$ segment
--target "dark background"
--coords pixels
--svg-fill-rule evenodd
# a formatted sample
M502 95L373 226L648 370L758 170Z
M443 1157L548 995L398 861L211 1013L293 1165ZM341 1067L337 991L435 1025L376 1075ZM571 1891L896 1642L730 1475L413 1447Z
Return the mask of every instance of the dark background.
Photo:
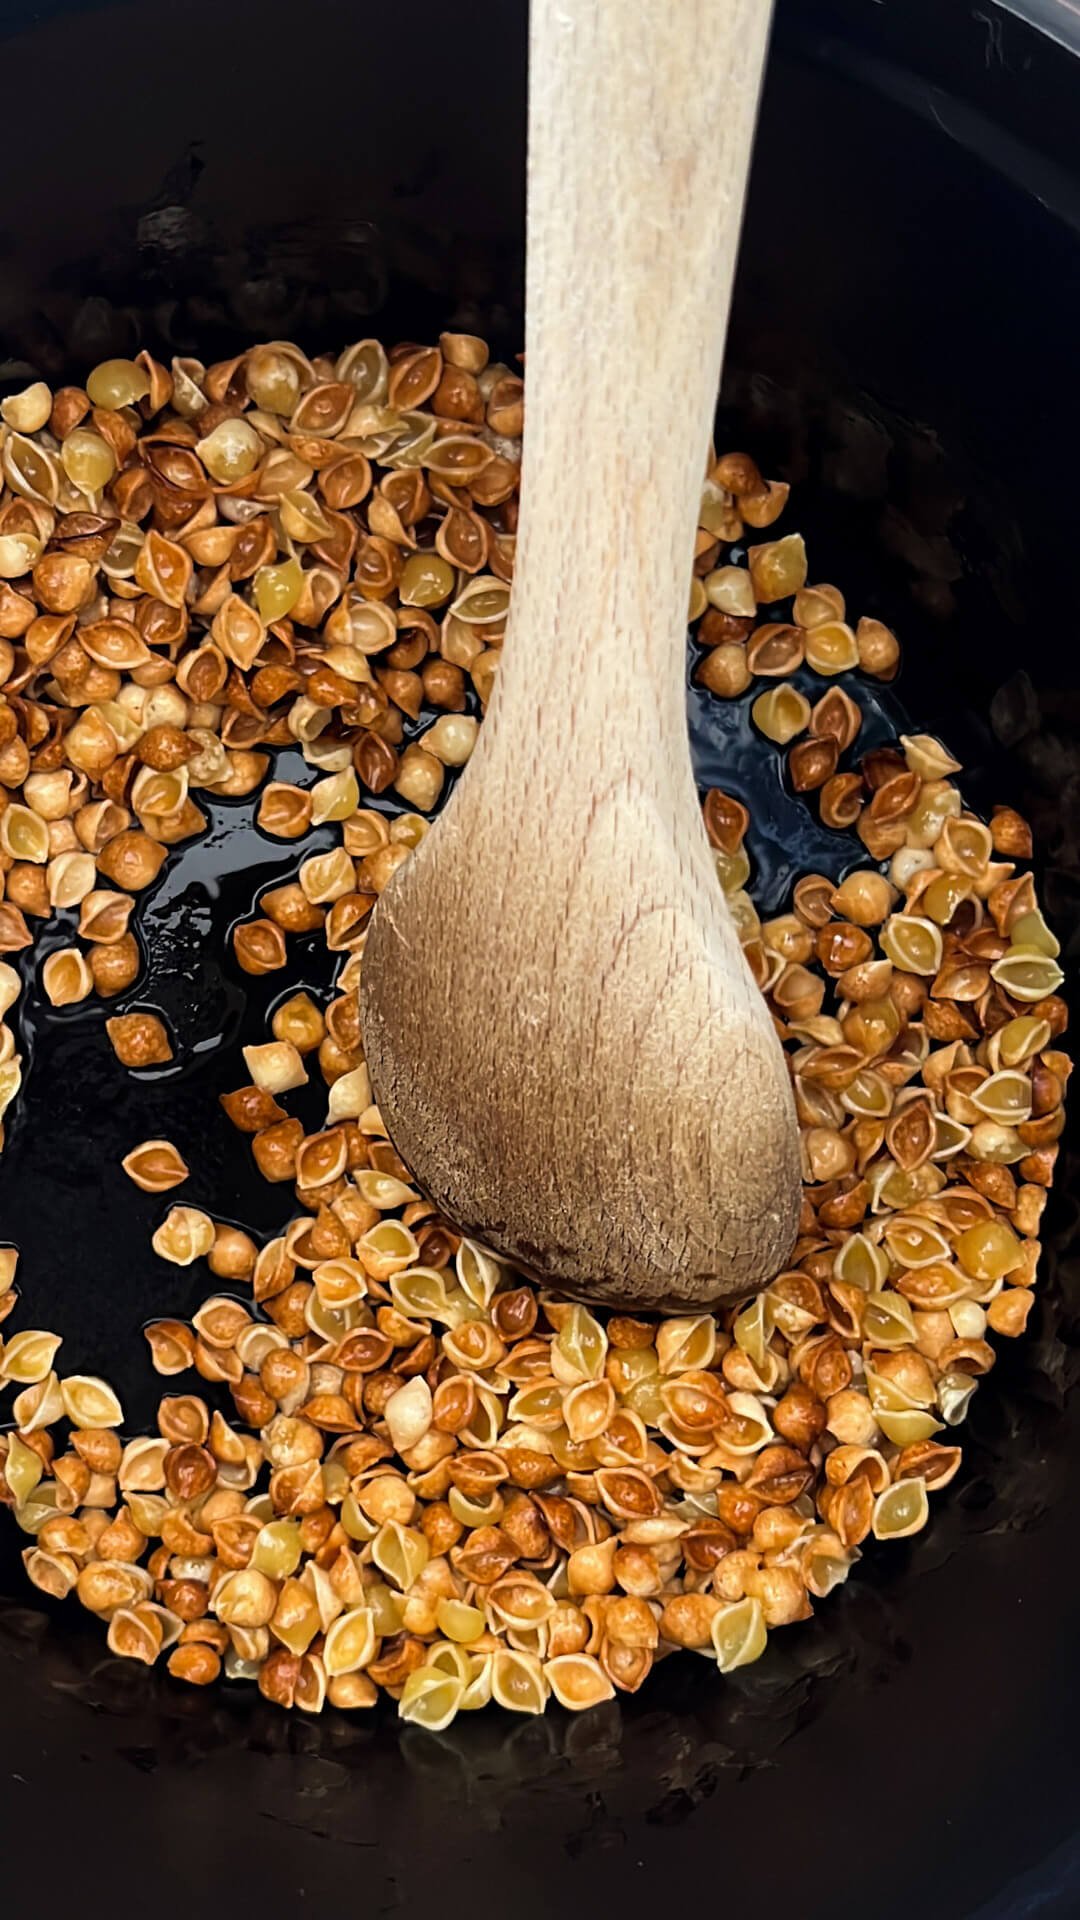
M240 1690L200 1697L106 1656L100 1629L74 1605L50 1611L24 1583L11 1527L0 1527L0 1862L5 1895L52 1915L147 1900L164 1915L356 1903L374 1914L639 1914L695 1904L804 1919L1067 1920L1080 1911L1077 1616L1078 1302L1075 1150L1066 1150L1049 1214L1037 1313L976 1398L961 1474L914 1545L872 1552L811 1623L775 1636L759 1668L725 1682L704 1661L670 1660L640 1695L581 1718L474 1716L436 1738L378 1716L286 1719ZM1075 969L1080 901L1077 619L1080 287L1080 138L1072 58L986 0L781 0L742 257L719 433L792 481L816 576L840 582L855 607L895 622L906 650L899 696L964 758L972 800L1010 800L1035 819L1045 899ZM211 358L262 334L333 346L369 332L430 339L446 324L476 328L511 353L520 345L525 13L518 0L380 8L365 0L181 0L174 6L4 3L0 8L0 380L59 379L139 344ZM210 840L178 862L153 901L153 970L141 989L207 1050L135 1091L110 1061L98 1013L26 1022L33 1071L0 1171L0 1237L19 1243L30 1320L65 1330L65 1363L97 1365L119 1381L134 1415L146 1386L126 1360L141 1320L194 1305L195 1289L146 1247L152 1217L115 1165L135 1137L167 1131L200 1169L190 1197L267 1226L280 1203L249 1179L242 1145L208 1113L228 1071L213 1046L257 1031L264 1012L212 958L225 924L288 858L222 805ZM730 745L695 703L695 742L703 778Z

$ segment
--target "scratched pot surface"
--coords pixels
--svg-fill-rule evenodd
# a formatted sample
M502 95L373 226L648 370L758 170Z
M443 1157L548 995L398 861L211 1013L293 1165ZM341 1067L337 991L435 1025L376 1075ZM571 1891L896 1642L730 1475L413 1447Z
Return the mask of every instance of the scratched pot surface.
M513 1723L487 1712L431 1737L389 1716L285 1718L239 1688L200 1695L106 1655L100 1628L73 1606L55 1610L24 1584L13 1529L0 1525L0 1824L6 1891L50 1914L92 1875L103 1907L109 1849L119 1849L127 1888L165 1913L258 1911L348 1899L378 1913L476 1915L486 1901L525 1917L708 1903L817 1920L874 1912L875 1920L1072 1920L1079 1909L1075 1500L1069 1478L1080 1460L1075 1147L1059 1168L1035 1316L976 1399L960 1474L913 1545L872 1552L810 1623L774 1636L761 1665L726 1682L694 1658L668 1660L640 1695L583 1717ZM1080 703L1074 639L1078 324L1075 79L1066 58L987 5L781 0L733 330L723 441L745 444L793 484L815 571L901 631L907 663L895 695L963 757L972 801L1008 800L1030 814L1045 865L1039 884L1075 967L1080 881ZM318 142L258 142L225 97L243 60L254 97L278 97L282 46L296 47L297 13L277 0L194 1L176 10L9 0L0 33L15 35L4 72L42 73L68 105L65 140L34 146L43 95L30 82L5 96L6 149L37 161L11 170L5 194L0 354L55 381L144 336L166 353L294 334L315 345L375 332L425 339L445 323L474 326L512 352L520 338L523 8L475 0L473 36L433 0L414 0L407 24L332 0L308 0L301 26L343 57L321 62ZM136 1417L150 1392L137 1329L150 1313L190 1309L198 1290L149 1251L154 1206L118 1172L120 1153L150 1132L171 1134L192 1161L191 1198L267 1231L285 1211L215 1107L242 1040L258 1036L276 984L243 982L223 955L223 930L296 855L252 833L242 807L221 805L207 841L183 854L154 893L149 971L135 998L160 1005L188 1044L176 1071L135 1087L111 1061L98 1013L30 1017L33 1059L27 1103L0 1172L0 1235L22 1243L26 1295L65 1333L69 1359L115 1375ZM753 851L764 888L782 889L791 862L844 860L794 835L788 795L746 758L745 718L695 698L691 718L700 777L742 791L756 810ZM150 75L155 93L132 142L128 101ZM296 969L314 992L327 984L314 946ZM463 116L460 102L479 87L485 111Z

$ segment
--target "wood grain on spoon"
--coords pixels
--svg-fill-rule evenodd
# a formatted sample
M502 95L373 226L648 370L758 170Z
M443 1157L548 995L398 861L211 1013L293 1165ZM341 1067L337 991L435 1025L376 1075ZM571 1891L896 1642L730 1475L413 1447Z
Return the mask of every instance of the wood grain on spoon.
M685 709L685 634L694 537L717 386L769 11L762 0L533 0L530 73L526 426L517 560L505 654L476 751L444 814L379 901L363 959L363 1032L375 1094L395 1145L426 1190L454 1222L553 1285L626 1310L703 1305L749 1291L776 1273L792 1246L799 1201L798 1136L786 1064L715 876L691 776Z

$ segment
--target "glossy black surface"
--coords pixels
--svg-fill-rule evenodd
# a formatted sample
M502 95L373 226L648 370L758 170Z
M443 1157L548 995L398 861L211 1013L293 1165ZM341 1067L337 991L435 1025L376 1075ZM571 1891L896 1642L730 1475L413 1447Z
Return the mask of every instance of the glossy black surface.
M0 1526L0 1866L6 1900L66 1912L71 1893L35 1893L60 1831L74 1830L67 1889L120 1855L128 1896L171 1913L288 1910L347 1900L374 1914L628 1914L712 1906L763 1916L1063 1920L1080 1912L1076 1499L1080 1317L1075 1150L1068 1150L1049 1217L1037 1315L977 1397L960 1476L913 1547L875 1551L808 1625L782 1632L745 1680L721 1681L702 1660L670 1660L638 1696L588 1716L512 1724L488 1712L433 1738L387 1718L288 1720L240 1691L205 1697L106 1658L100 1630L74 1607L47 1609L23 1583L11 1527ZM855 608L895 621L906 647L899 697L963 756L972 800L1009 799L1035 820L1045 897L1075 966L1080 905L1080 681L1076 645L1080 152L1071 60L989 3L782 0L747 225L720 431L792 481L815 575L841 583ZM8 3L0 18L6 173L0 212L0 376L65 375L138 341L211 355L262 333L328 346L370 331L424 338L457 323L519 345L525 17L517 2L388 11L330 0L194 0L172 7ZM133 1193L116 1163L134 1138L167 1131L192 1158L191 1198L261 1227L287 1209L249 1173L244 1146L212 1109L238 1039L256 1037L274 982L244 1001L215 933L296 855L243 829L236 806L219 806L212 836L171 869L153 901L152 972L131 999L159 1002L193 1049L179 1069L133 1088L106 1052L99 1011L33 1025L29 1097L0 1170L0 1238L19 1241L31 1318L65 1331L65 1360L114 1370L138 1413L130 1331L152 1313L190 1308L199 1290L147 1248L156 1204ZM701 699L691 711L700 774L737 787L745 733ZM756 854L779 883L793 819L782 791L755 781ZM64 139L42 139L42 106L64 100ZM309 985L326 981L313 947Z

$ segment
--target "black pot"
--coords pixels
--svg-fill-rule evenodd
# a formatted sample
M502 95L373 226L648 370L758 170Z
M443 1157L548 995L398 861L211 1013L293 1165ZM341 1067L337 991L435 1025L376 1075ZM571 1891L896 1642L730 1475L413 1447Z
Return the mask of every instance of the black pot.
M976 1400L960 1475L914 1546L873 1553L809 1624L781 1633L746 1679L720 1680L703 1661L668 1661L639 1696L582 1718L516 1723L485 1713L432 1738L385 1717L290 1719L233 1690L205 1698L106 1657L100 1633L74 1606L52 1611L24 1583L10 1526L0 1526L0 1828L5 1892L46 1914L104 1910L109 1888L167 1914L358 1903L378 1913L636 1914L703 1903L767 1916L1063 1920L1079 1911L1075 1505L1068 1480L1078 1451L1076 1158L1066 1148L1046 1232L1036 1317ZM1080 909L1080 670L1075 639L1080 427L1080 125L1072 0L1028 0L1058 39L985 0L780 0L730 343L721 435L791 481L817 573L898 627L906 647L903 700L964 758L970 798L1008 800L1034 819L1046 906L1075 960ZM63 378L137 344L210 358L261 335L326 346L376 331L423 340L448 324L476 328L511 352L520 344L526 9L507 0L380 9L351 0L186 0L168 7L9 0L0 22L5 178L0 207L0 376ZM66 1328L68 1365L101 1363L111 1340L164 1306L141 1267L148 1227L115 1167L121 1151L148 1131L195 1142L206 1125L211 1066L138 1091L138 1135L115 1077L101 1080L99 1039L75 1022L36 1033L28 1104L0 1170L0 1236L18 1241L37 1323ZM232 1036L246 1014L210 962L197 916L158 915L189 1017ZM215 1209L258 1217L260 1201L215 1133ZM243 845L223 891L240 905L254 886Z

